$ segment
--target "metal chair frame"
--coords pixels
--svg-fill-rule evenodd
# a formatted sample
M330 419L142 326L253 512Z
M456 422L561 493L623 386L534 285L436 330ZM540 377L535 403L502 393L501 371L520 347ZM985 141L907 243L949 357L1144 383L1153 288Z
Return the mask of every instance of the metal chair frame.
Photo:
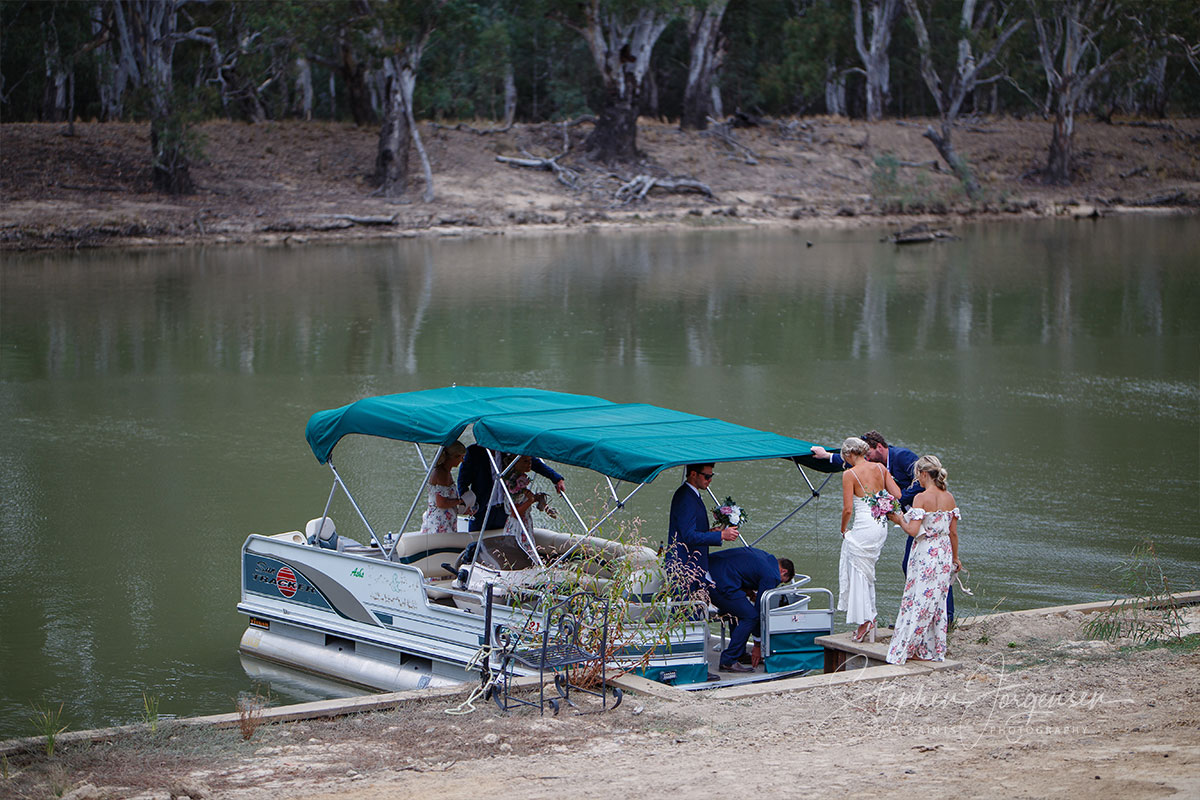
M537 708L542 715L547 704L558 714L560 700L577 709L571 698L572 690L601 698L601 711L608 710L608 691L612 691L615 701L611 707L615 709L623 699L621 689L608 686L606 670L601 667L599 691L572 682L572 670L587 662L602 661L608 645L609 600L585 591L579 591L551 604L523 630L491 625L493 597L490 584L486 589L488 632L492 649L499 662L497 677L492 692L497 705L504 711L523 705ZM517 665L536 671L539 678L537 701L525 699L512 694L512 681ZM584 648L585 631L593 629L598 621L601 633L599 653ZM546 697L545 684L548 673L553 673L557 697Z

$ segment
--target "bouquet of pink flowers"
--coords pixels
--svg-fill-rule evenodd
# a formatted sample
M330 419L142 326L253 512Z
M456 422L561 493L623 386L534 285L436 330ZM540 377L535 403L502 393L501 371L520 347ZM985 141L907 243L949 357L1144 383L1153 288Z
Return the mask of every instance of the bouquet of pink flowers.
M872 518L876 520L885 520L888 514L899 511L899 501L883 489L875 494L865 496L864 499L870 508Z
M724 503L712 510L715 522L718 528L723 527L737 527L748 520L748 516L744 510L734 502L732 498L727 496Z

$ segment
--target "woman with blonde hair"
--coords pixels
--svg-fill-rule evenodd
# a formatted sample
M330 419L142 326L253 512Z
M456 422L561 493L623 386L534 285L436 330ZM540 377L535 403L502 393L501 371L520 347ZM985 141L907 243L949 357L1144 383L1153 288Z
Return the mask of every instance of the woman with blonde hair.
M947 473L937 456L925 455L915 463L914 472L923 489L914 499L913 506L901 517L895 513L889 515L913 540L907 568L907 580L887 657L888 663L903 664L909 659L944 661L947 645L947 595L954 572L961 568L958 552L957 522L961 515L953 496L947 489Z
M898 499L901 492L894 479L882 464L867 460L866 456L870 448L865 440L851 436L842 443L841 455L848 468L843 475L843 507L841 519L842 545L839 564L839 588L838 611L846 611L846 623L859 625L852 638L860 642L868 638L873 642L875 637L875 565L887 537L886 519L873 516L871 507L882 491Z
M457 531L456 515L460 507L466 514L471 511L463 506L450 471L462 463L466 450L465 446L458 440L442 449L431 472L429 482L428 507L422 518L421 533L453 533Z

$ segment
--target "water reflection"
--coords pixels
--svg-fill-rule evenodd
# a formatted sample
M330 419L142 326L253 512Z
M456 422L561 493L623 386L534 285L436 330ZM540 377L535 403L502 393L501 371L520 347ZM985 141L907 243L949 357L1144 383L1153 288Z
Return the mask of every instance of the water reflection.
M1180 588L1195 583L1200 552L1193 526L1178 524L1200 497L1200 269L1200 225L1190 218L977 226L941 246L898 248L880 242L879 232L731 232L398 242L350 247L202 249L7 256L0 278L0 472L0 734L21 733L30 700L74 698L75 726L135 720L143 691L162 696L164 713L224 712L247 683L234 650L244 622L234 611L238 588L236 550L247 532L289 530L320 513L329 485L301 439L308 414L368 394L459 384L530 385L675 407L830 443L873 426L914 450L941 454L964 510L963 544L983 610L1108 597L1111 567L1143 536L1150 534ZM830 492L763 544L797 557L821 584L836 583L838 499ZM808 497L807 489L787 465L764 465L759 472L722 469L722 487L768 525ZM388 519L403 518L412 469L394 450L346 447L343 466L380 486L364 500ZM646 538L659 539L674 476L665 476L639 497ZM879 568L881 614L886 617L899 595L899 542L890 541ZM586 475L570 479L587 496ZM1149 480L1140 465L1160 467Z

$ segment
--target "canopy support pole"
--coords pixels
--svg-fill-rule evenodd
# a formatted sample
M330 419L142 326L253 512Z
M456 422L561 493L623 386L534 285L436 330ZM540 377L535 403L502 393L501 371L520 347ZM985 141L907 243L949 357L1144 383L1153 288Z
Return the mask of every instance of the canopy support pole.
M540 568L546 566L537 552L536 543L531 532L526 526L524 520L517 511L516 504L504 480L504 476L512 469L519 457L512 460L502 473L499 472L491 451L487 449L488 458L492 465L496 483L495 485L499 485L513 515L517 520L522 530L529 540L532 558ZM486 514L490 512L492 505L489 497L489 504L488 509L485 513L485 526L486 524ZM482 537L482 527L481 529L480 541Z
M803 469L797 463L797 468L805 478L812 492L811 496L804 501L777 523L765 532L750 545L755 546L767 536L781 526L813 500L820 496L820 490L821 492L835 473L829 473L821 484L820 488L813 488L812 484Z
M386 554L387 561L391 561L400 539L414 513L421 496L421 492L418 488L408 512L391 547ZM426 468L425 478L422 487L428 485L433 470L444 449L444 445L439 445L437 452L432 462L427 463L418 443L414 443L421 461Z
M605 475L605 479L610 490L610 494L615 502L617 502L619 507L623 504L611 479L609 476Z
M382 550L384 543L380 540L356 501L342 480L331 459L328 463L334 476L335 484L341 487L350 501L353 507L368 530L374 540L378 542Z
M414 446L416 450L418 457L421 463L423 468L429 469L429 465L426 461L422 450L419 443L413 442ZM439 448L438 454L440 457L441 450ZM435 455L435 463L437 458Z
M600 526L619 510L623 508L626 502L646 484L639 484L622 500L616 497L617 505L602 518L589 528L565 494L563 496L581 524L585 531L585 536L591 536L598 530ZM551 563L551 569L561 562L583 542L581 538Z
M334 471L335 479L331 487L331 490L326 502L320 524L318 528L317 539L319 538L324 529L324 524L328 517L332 502L334 496L338 487L339 483L337 479L336 471ZM314 545L318 541L314 540ZM332 460L330 464L332 469Z

